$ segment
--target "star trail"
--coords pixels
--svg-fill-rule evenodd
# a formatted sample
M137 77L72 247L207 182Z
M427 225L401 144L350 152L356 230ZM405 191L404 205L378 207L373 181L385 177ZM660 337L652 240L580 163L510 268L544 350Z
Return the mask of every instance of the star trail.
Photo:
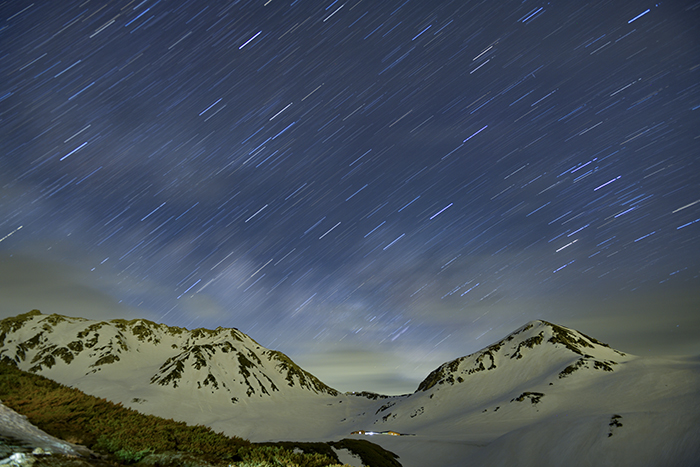
M132 313L180 327L238 327L267 347L280 349L294 357L342 350L391 352L421 370L475 350L532 319L547 319L569 325L591 321L608 330L634 319L647 320L656 328L697 333L700 269L700 2L620 2L562 3L443 1L341 1L277 0L187 2L178 0L33 2L16 0L0 3L0 258L7 267L22 268L19 258L59 263L89 278L91 286ZM4 315L27 311L17 308L7 299Z

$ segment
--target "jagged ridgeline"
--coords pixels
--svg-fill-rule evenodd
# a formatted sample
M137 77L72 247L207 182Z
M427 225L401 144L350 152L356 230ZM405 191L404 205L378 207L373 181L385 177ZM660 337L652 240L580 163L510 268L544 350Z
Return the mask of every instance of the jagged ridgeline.
M245 399L270 397L275 394L311 393L335 396L338 392L301 368L281 352L266 349L245 334L233 328L201 329L190 330L155 323L144 319L97 321L52 314L46 316L36 309L28 313L0 320L0 361L12 364L24 370L53 377L59 373L74 378L98 374L108 366L110 375L122 370L133 377L149 378L150 384L176 389L191 388L227 395L233 404Z
M534 378L540 370L547 374L553 368L566 362L566 366L558 373L558 378L563 378L582 368L589 368L597 370L613 371L613 366L618 364L618 359L626 355L591 337L577 331L544 321L537 320L529 323L492 345L476 353L447 362L432 372L420 384L417 392L424 392L438 385L452 385L466 382L471 375L487 373L498 368L509 368L508 373L521 381ZM532 364L532 358L528 365L513 365L514 361L522 359L526 356L543 360L541 365ZM520 375L521 370L527 370L527 375ZM553 350L557 351L556 355L551 354ZM573 360L570 364L566 359Z
M295 448L305 450L303 443L374 433L402 434L395 439L382 439L401 455L418 457L421 465L535 465L545 452L553 465L698 465L698 365L697 360L645 358L624 354L578 331L544 321L533 321L477 352L445 363L429 374L413 394L386 396L362 392L340 394L300 368L283 354L266 349L236 329L190 330L139 320L94 321L33 312L0 321L0 360L36 376L44 376L146 414L163 416L261 442L283 440L296 442ZM365 466L396 465L392 456L386 465L363 459ZM516 457L529 450L531 457ZM649 430L656 425L664 430Z

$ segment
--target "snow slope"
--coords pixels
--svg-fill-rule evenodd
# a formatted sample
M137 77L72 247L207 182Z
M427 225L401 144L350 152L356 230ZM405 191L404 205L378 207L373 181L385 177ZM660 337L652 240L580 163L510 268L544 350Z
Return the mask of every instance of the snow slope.
M141 320L93 321L56 315L43 315L35 310L26 314L3 320L0 335L0 359L16 364L22 369L41 374L59 381L74 384L101 381L124 386L125 389L135 389L143 385L161 389L172 389L174 393L218 394L227 397L232 404L240 402L244 404L250 399L271 397L276 393L294 394L305 393L335 395L337 392L300 368L282 353L266 349L246 335L234 329L196 329L192 331Z
M46 452L76 456L89 456L90 452L87 448L64 441L49 435L35 426L28 422L26 417L20 414L0 403L0 439L4 438L12 440L23 446L27 446L28 451L38 447L43 449Z
M532 321L498 342L478 352L441 365L424 380L413 394L392 397L361 393L340 394L300 368L282 353L266 349L235 329L195 330L168 327L143 320L99 322L34 312L0 321L0 359L142 412L210 426L216 430L258 441L278 440L323 441L348 437L352 431L393 431L412 436L372 436L370 440L398 454L404 467L435 465L493 465L696 465L700 455L700 366L699 360L641 358L623 353L577 331L542 321Z

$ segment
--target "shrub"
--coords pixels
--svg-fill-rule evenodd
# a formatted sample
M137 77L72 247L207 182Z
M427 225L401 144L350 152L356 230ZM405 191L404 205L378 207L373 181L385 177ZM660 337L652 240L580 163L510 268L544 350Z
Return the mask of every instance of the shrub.
M277 443L253 444L244 439L226 436L202 425L189 426L185 423L142 414L100 398L87 395L76 389L67 387L42 376L21 371L14 365L0 362L0 400L8 407L26 416L31 423L53 436L83 445L95 451L110 454L119 464L132 464L174 467L228 466L237 467L314 467L338 466L339 460L327 443ZM371 463L372 467L396 466L400 464ZM360 441L382 452L381 448L365 441ZM367 453L373 449L365 446ZM294 452L297 447L303 452Z
M111 453L124 461L133 462L145 457L149 452L183 451L225 459L235 459L240 448L251 445L249 441L235 437L228 437L203 426L189 426L184 423L143 414L99 398L89 396L76 389L67 387L41 376L24 372L11 365L0 363L0 399L5 405L26 416L30 422L51 435L64 439L71 439L91 449Z
M121 461L128 464L134 463L138 462L147 456L153 453L153 450L149 449L144 450L136 452L124 449L121 449L115 453L116 457Z

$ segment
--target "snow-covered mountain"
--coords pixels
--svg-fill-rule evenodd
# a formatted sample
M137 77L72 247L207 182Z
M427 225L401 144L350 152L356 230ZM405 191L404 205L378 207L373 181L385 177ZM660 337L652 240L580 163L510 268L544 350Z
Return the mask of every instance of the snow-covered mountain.
M431 463L424 453L440 450L440 461L434 465L453 466L473 465L556 466L564 465L587 466L700 466L700 358L643 358L618 351L580 332L544 321L533 321L492 345L472 354L443 364L422 381L415 393L385 400L375 413L371 428L378 432L389 430L418 435L409 442L391 437L374 438L375 442L409 460L404 467Z
M395 399L383 405L379 413L382 417L374 423L399 424L405 431L421 426L429 420L444 424L446 415L440 407L449 406L452 413L447 415L453 420L458 412L460 417L465 417L464 411L484 413L490 410L514 410L512 403L529 402L534 406L543 401L550 394L561 392L559 388L566 388L591 385L607 374L614 372L623 364L636 358L616 350L601 342L580 332L544 321L532 321L501 340L473 354L445 363L429 374L420 384L414 394Z
M478 374L482 376L499 369L497 373L507 373L510 381L516 384L528 383L533 380L550 377L552 371L563 365L567 365L557 374L558 378L563 378L582 368L606 371L614 371L614 367L620 359L626 360L626 354L610 348L608 345L577 331L543 321L534 321L522 327L500 341L478 352L465 357L458 358L442 365L430 374L419 386L417 391L429 391L438 385L452 385L464 383L470 376Z
M276 393L292 394L303 393L334 395L338 393L298 366L284 354L264 348L248 336L235 329L218 328L214 330L202 329L188 330L139 319L131 320L94 321L57 315L44 315L36 310L0 322L0 361L12 363L24 370L44 375L65 384L84 386L91 381L128 379L133 389L145 385L188 394L194 391L224 396L233 404L256 398L267 398Z
M496 343L470 355L447 362L429 374L412 395L386 396L368 393L339 393L293 363L286 355L264 348L236 329L188 330L140 320L94 321L33 312L0 321L0 360L146 413L206 425L218 431L259 441L279 440L322 441L347 437L353 432L396 432L413 436L374 436L372 441L399 455L404 467L428 465L696 465L700 454L700 359L654 359L628 355L572 329L542 321L532 321Z

